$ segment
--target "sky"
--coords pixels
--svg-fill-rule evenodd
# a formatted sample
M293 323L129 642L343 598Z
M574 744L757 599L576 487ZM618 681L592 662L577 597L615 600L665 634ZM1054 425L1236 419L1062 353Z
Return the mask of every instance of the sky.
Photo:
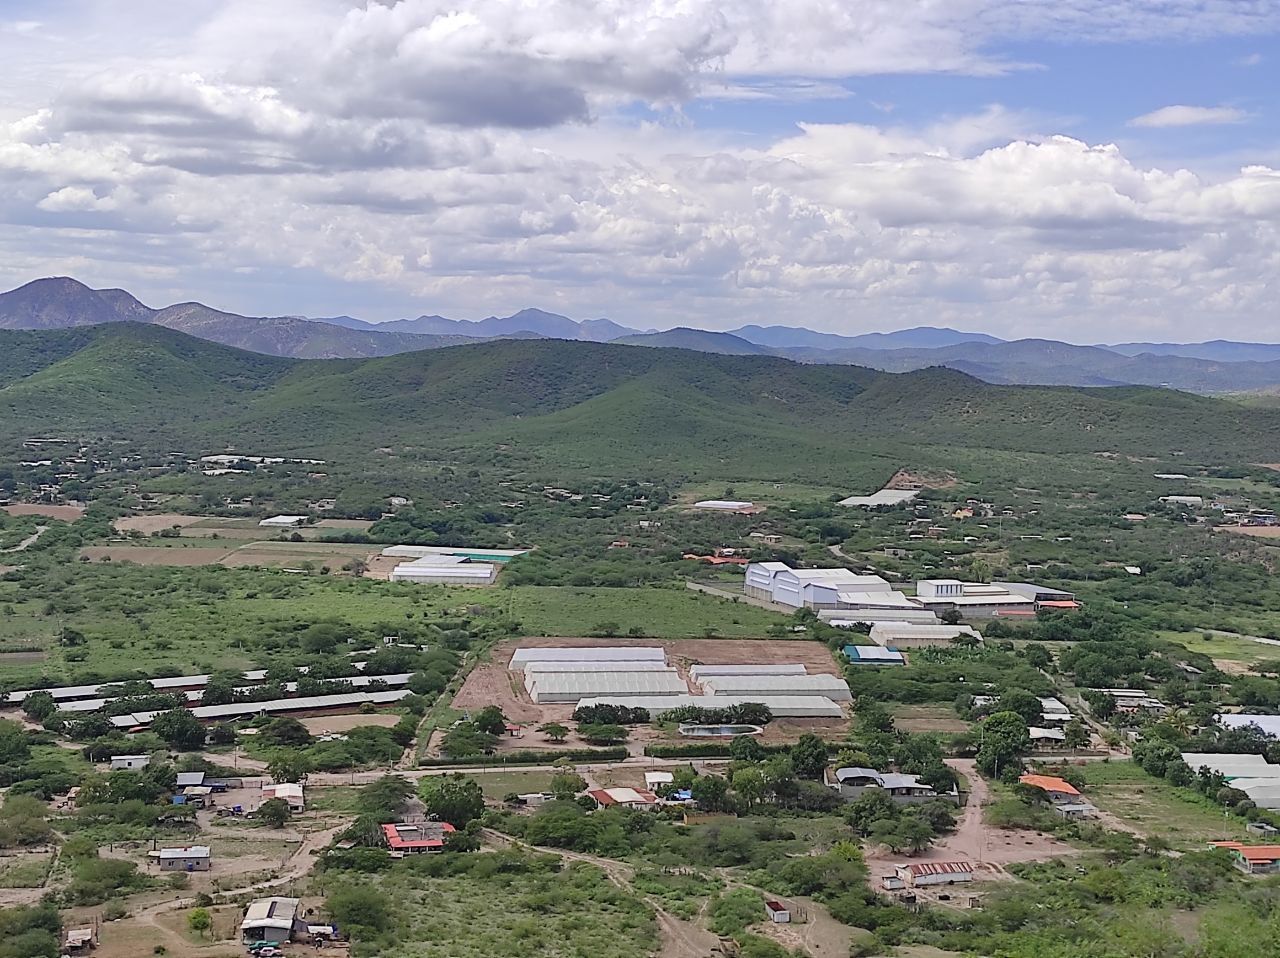
M793 325L846 334L929 325L1076 342L1280 340L1280 0L506 0L359 2L340 0L50 0L0 3L0 287L55 274L129 290L153 307L190 299L249 315L356 316L373 322L433 313L469 320L535 306L581 319L605 317L639 328Z

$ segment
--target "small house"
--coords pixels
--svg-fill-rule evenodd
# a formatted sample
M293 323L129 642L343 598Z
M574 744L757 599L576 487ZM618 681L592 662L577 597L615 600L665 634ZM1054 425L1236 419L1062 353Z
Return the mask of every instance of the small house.
M776 923L789 923L791 920L791 913L788 907L782 903L776 900L765 900L765 906L766 914L770 921Z
M632 808L653 809L658 806L659 800L657 796L649 791L623 787L614 787L589 790L586 794L596 802L598 808L604 808L618 806Z
M1023 774L1019 780L1022 784L1030 786L1044 792L1049 801L1055 804L1072 804L1080 801L1080 793L1076 788L1060 777L1034 774Z
M251 901L241 924L241 940L246 945L266 941L284 942L291 941L305 933L307 925L299 919L299 900L294 898L270 897Z
M927 862L895 865L895 875L903 884L904 888L971 882L975 878L972 864L961 861Z
M136 770L147 767L151 761L149 755L119 755L110 757L110 768L112 771L125 770Z
M672 785L674 781L674 777L673 773L664 771L648 771L644 773L646 789L655 792L660 786L667 785Z
M264 801L274 798L280 798L288 804L291 811L296 812L302 811L305 806L303 785L295 783L276 783L262 786L262 795Z
M1225 849L1231 854L1233 863L1238 870L1251 875L1266 875L1280 873L1280 845L1248 845L1233 841L1210 842L1212 846Z
M211 867L211 855L210 848L206 846L186 846L173 848L162 848L152 854L157 860L161 871L175 872L209 871Z
M385 841L392 853L409 854L437 853L443 850L445 843L445 836L456 831L450 823L425 821L421 822L386 824L382 826Z

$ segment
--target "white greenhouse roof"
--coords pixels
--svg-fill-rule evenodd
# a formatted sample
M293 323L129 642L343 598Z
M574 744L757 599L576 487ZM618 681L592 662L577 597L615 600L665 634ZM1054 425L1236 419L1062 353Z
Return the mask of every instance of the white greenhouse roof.
M903 490L881 489L874 493L864 496L851 496L839 501L839 505L849 507L873 507L899 504L911 500L919 495L919 490Z
M689 671L691 676L696 682L704 678L714 676L747 675L807 675L806 665L798 663L779 664L706 665L693 665Z
M688 706L717 709L746 704L761 704L769 708L776 717L839 717L843 714L838 704L823 696L750 695L738 696L716 696L683 694L667 696L628 696L622 695L600 696L578 701L579 707L591 705L608 704L648 709L652 717L661 711Z
M539 647L517 648L513 654L510 664L512 668L519 668L525 663L538 661L543 662L559 661L566 662L654 661L665 663L666 656L663 648L655 647L581 646L583 647Z
M526 673L573 672L621 672L664 671L669 668L663 661L621 661L607 662L593 661L589 662L573 661L567 662L557 661L535 662L525 663L524 669Z
M1218 722L1226 728L1243 728L1253 725L1258 727L1264 734L1274 737L1280 736L1280 716L1251 713L1235 713L1218 715Z
M674 669L663 671L609 672L526 672L525 686L535 698L545 695L571 695L589 696L607 694L648 694L679 693L687 691L687 685Z

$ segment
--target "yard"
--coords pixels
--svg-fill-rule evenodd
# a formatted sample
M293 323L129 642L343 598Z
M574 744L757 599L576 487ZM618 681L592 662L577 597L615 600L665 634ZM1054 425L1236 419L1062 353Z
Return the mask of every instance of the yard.
M1180 789L1150 775L1128 761L1087 763L1080 769L1086 781L1084 796L1103 811L1110 813L1140 834L1161 837L1176 848L1183 850L1202 849L1207 841L1225 839L1241 839L1246 836L1242 819L1225 815L1222 808L1188 789Z
M942 706L912 705L895 705L891 710L895 725L899 730L917 733L929 732L947 734L967 731L971 724L959 717L953 708Z

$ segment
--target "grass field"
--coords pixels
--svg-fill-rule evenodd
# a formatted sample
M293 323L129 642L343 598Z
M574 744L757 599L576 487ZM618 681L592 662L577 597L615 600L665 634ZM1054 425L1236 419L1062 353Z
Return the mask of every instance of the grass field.
M512 617L520 622L524 632L531 635L589 635L602 623L615 623L623 634L633 627L642 628L646 636L670 638L699 637L712 628L717 636L747 638L766 636L769 625L787 621L783 616L753 607L676 588L574 588L527 586L508 589L509 605L504 606Z
M1099 808L1110 813L1145 834L1161 836L1175 848L1186 850L1202 849L1207 841L1223 839L1240 839L1245 837L1243 820L1233 816L1224 816L1222 808L1188 789L1180 789L1150 775L1130 762L1095 762L1086 764L1082 770L1086 781L1085 796Z
M52 863L52 855L45 853L7 855L0 858L0 888L12 889L27 888L38 888L43 885Z
M1182 645L1192 651L1207 655L1214 659L1240 663L1249 666L1261 661L1280 659L1280 645L1272 645L1230 636L1197 632L1160 632L1157 636Z
M511 793L522 794L534 792L544 792L549 791L552 772L501 772L478 774L473 777L480 784L486 800L499 801L506 795Z
M958 716L953 708L942 706L908 705L895 705L891 710L896 727L901 731L916 732L956 733L968 730L971 724Z

